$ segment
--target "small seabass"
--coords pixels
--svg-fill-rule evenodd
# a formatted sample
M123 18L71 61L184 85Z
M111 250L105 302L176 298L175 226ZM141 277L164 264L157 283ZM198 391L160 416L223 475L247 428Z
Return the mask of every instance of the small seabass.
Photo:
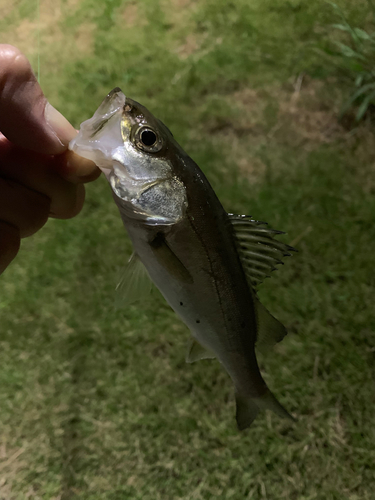
M257 297L256 288L293 248L274 239L279 232L267 228L265 224L244 216L227 213L201 170L176 142L168 128L142 105L125 96L118 87L109 93L91 119L82 123L79 133L69 147L79 155L92 160L103 170L110 184L125 227L133 244L134 252L129 263L128 283L132 282L132 276L148 275L173 309L191 331L192 337L186 358L187 363L206 358L217 358L231 377L236 389L236 418L239 429L244 429L250 425L261 409L270 409L282 417L294 419L276 399L268 388L260 373L255 352L255 345L270 345L281 340L286 334L285 327L264 308Z

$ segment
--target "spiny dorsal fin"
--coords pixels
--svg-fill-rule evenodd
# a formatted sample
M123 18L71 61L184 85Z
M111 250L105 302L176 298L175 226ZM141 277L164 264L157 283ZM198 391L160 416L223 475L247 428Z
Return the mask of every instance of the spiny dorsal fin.
M188 345L188 347L186 357L186 363L192 363L199 360L204 359L214 359L215 355L210 351L205 348L194 339L192 338Z
M272 271L277 269L276 265L283 264L281 259L286 256L290 256L292 251L297 251L292 247L273 238L278 234L286 234L284 232L267 228L267 223L251 219L251 216L241 215L227 214L234 230L239 255L248 281L255 292L257 287L266 277L269 277Z
M146 269L140 260L137 253L133 252L123 272L116 289L118 293L116 299L116 307L121 307L125 305L129 305L142 299L142 300L151 292L152 286L152 282Z

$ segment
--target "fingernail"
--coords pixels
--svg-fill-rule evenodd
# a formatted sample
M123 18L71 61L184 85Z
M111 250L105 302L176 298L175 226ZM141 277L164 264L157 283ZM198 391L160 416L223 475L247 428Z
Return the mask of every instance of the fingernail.
M56 137L62 145L67 146L70 141L77 135L76 131L66 118L49 103L47 102L45 109L45 118L47 123Z

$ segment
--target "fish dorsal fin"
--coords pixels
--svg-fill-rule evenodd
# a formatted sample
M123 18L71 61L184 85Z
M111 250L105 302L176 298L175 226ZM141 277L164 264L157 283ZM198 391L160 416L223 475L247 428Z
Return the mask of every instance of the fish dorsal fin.
M247 279L252 288L256 291L257 287L266 277L270 277L270 273L278 268L276 266L283 263L281 259L286 256L291 256L291 251L297 251L292 247L273 238L278 234L286 234L281 231L274 230L267 227L267 223L251 219L251 216L228 214L229 219L233 227L239 254Z
M189 343L188 346L186 357L186 362L188 363L192 363L199 360L204 359L214 359L215 355L210 351L205 348L194 339L192 338Z
M257 339L256 346L262 348L266 348L271 347L282 340L287 333L286 329L283 324L276 319L271 314L261 303L255 296L253 299L254 300L255 312L257 320Z
M293 247L278 241L273 237L278 234L284 234L283 232L267 228L267 223L254 220L249 216L227 214L234 230L239 255L249 284L256 294L257 286L274 270L278 264L283 264L281 259L286 256L290 256L292 251L296 251ZM261 348L267 348L281 341L287 333L285 327L275 318L270 313L259 301L256 296L253 297L257 322L257 346Z
M146 269L139 258L138 254L135 251L131 256L123 272L119 282L116 288L117 293L116 302L116 307L122 307L125 305L129 305L147 297L150 293L152 288L152 282Z

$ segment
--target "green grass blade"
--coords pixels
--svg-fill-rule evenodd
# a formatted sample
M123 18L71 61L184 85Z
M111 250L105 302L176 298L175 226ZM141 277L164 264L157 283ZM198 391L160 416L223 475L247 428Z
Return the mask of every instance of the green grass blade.
M357 27L355 28L353 28L353 30L360 39L368 41L369 40L371 40L371 36L364 30Z
M358 98L370 90L375 89L375 82L364 85L350 96L350 97L342 107L339 116L341 117L344 115L355 102Z
M355 85L356 87L360 87L361 86L363 82L364 76L363 74L358 74L356 77L355 81Z
M374 90L366 96L359 107L359 108L356 115L356 121L358 122L362 119L366 112L370 104L371 104L375 97L375 90Z
M332 24L331 27L337 29L338 29L345 32L350 32L350 30L347 25L339 24Z
M341 29L345 28L345 31L349 32L355 45L360 48L362 41L360 37L359 38L356 32L348 22L342 10L337 4L329 2L338 13L340 16L344 24L342 25L339 24L338 26L343 26L337 29Z
M340 42L335 41L335 45L341 49L341 53L344 57L349 58L353 58L362 60L362 61L366 60L364 56L364 55L357 51L356 51L349 46Z

